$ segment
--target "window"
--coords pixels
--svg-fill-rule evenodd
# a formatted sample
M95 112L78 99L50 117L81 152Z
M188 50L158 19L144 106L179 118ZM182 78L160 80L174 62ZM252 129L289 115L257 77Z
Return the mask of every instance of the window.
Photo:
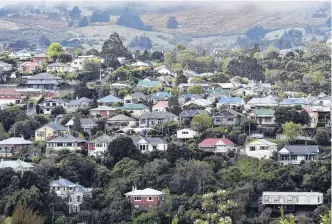
M139 208L139 205L136 205L133 207L138 208Z
M80 196L78 194L77 198L77 201L80 202Z
M255 151L256 150L254 146L250 146L249 151Z
M280 155L280 159L281 161L285 161L288 160L288 155Z
M154 125L154 121L150 121L150 124L153 125Z
M57 190L60 190L60 187L57 187Z
M262 146L261 145L260 150L267 150L270 149L266 146Z
M145 151L147 149L147 145L139 145L139 149L142 151Z
M271 122L272 120L272 118L270 117L266 117L265 120L265 122Z
M153 199L153 197L148 197L147 201L152 201Z
M189 134L189 132L182 132L182 134Z
M291 160L297 160L297 156L296 155L292 155L291 158Z
M95 147L103 147L103 144L101 143L95 143Z
M305 157L305 160L309 160L309 156L307 154Z
M44 132L37 132L37 136L42 137L45 135Z
M141 201L141 197L137 196L135 196L134 199L136 201Z
M67 146L73 146L73 143L67 143Z
M140 122L141 124L145 124L146 123L146 119L141 119Z
M57 143L58 148L59 146L63 146L63 143Z
M227 118L227 121L232 122L235 120L232 118Z
M154 151L155 150L157 149L157 146L156 145L152 146Z

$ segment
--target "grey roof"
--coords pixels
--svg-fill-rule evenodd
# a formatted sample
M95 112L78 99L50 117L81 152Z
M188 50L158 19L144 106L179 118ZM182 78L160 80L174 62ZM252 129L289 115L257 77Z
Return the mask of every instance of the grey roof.
M142 137L136 136L138 137L134 136L136 137L131 137L135 145L137 145L139 141L141 141L143 139L149 144L165 144L165 141L163 139L159 138L148 138Z
M254 104L252 105L257 104L278 104L278 103L274 98L270 97L265 97L263 98L253 98L246 103L249 104Z
M319 145L287 145L289 146L284 146L290 153L291 154L299 155L308 154L315 154L319 153Z
M36 75L29 78L31 80L62 80L62 78L55 76L54 76L50 74L45 72L46 73L40 73Z
M67 65L63 63L56 62L51 64L50 64L46 67L56 67L67 66Z
M75 187L76 185L76 184L66 179L60 177L59 179L51 182L50 185L51 186L67 187Z
M136 120L132 118L122 114L118 115L117 115L113 117L108 119L107 121L110 122L125 121L123 122L132 121L136 121Z
M57 98L52 98L54 99L49 99L44 102L55 102L62 103L63 104L68 102L68 100Z
M140 118L140 119L153 118L177 118L177 116L169 112L161 111L154 111L150 112L147 112L141 115Z
M224 115L224 113L229 113L234 116L239 116L243 117L244 115L230 108L226 108L224 109L219 112L218 112L213 116Z
M88 127L86 126L90 127L95 126L98 124L95 122L99 119L91 118L80 118L81 126L84 127Z
M43 127L47 126L45 127L49 127L57 131L66 131L67 129L67 128L56 122L51 122L47 124ZM44 128L42 127L40 128L38 129L40 129Z
M79 185L75 187L74 193L84 193L82 194L90 192L92 189L93 188L86 188L81 185Z
M32 144L32 142L24 139L24 138L17 137L14 137L10 138L0 141L0 145L28 145Z
M84 102L86 101L91 102L92 100L88 98L84 97L81 98L69 101L68 104L68 105L73 106L79 105Z
M18 159L19 160L1 160L0 164L0 168L4 168L21 169L29 169L35 167L32 164L22 161Z
M202 111L197 109L195 110L185 110L181 112L179 116L182 117L194 117L195 115L199 115L203 112Z
M133 99L143 98L147 98L148 97L144 94L140 92L136 92L132 94L131 95Z
M51 143L55 143L64 142L64 143L75 142L81 143L82 142L86 142L86 140L79 138L77 138L71 135L65 134L63 136L59 136L47 142Z
M114 136L104 135L106 134L102 135L96 138L89 142L92 143L99 143L104 142L108 143L112 141L118 137L118 135L112 135Z

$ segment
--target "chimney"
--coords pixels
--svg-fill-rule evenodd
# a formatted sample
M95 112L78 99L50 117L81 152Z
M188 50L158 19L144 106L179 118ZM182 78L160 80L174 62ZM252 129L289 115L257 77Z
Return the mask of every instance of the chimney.
M59 181L61 178L61 176L59 176Z
M79 182L76 182L76 186L79 186Z
M133 184L132 191L135 191L135 186Z
M78 100L78 96L76 96L76 100Z

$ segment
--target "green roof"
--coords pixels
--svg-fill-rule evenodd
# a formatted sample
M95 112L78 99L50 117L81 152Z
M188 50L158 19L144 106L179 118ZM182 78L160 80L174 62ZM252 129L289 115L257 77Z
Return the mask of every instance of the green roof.
M161 86L161 82L159 81L139 81L137 85L138 87L141 86L145 87L146 86L152 87L157 86Z
M256 116L264 116L271 115L271 116L275 114L275 110L271 109L256 109L255 112Z
M229 94L229 90L227 89L209 89L208 92L211 93L218 93L227 94L228 95Z
M142 104L123 104L125 105L120 108L120 109L125 110L138 110L149 109L146 105Z

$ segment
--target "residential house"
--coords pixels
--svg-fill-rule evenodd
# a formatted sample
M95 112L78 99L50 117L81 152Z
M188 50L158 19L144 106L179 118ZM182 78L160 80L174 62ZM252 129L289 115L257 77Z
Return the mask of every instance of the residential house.
M143 209L154 208L158 206L164 201L164 195L166 194L160 191L149 188L146 188L142 190L137 190L136 186L134 186L131 192L126 193L125 195L130 201L132 209Z
M38 64L43 65L41 64L45 64L49 61L49 57L45 54L39 54L32 56L32 61Z
M311 104L311 110L314 112L326 113L331 112L331 96L326 96L325 94L322 96L318 96Z
M183 129L181 129L177 131L177 139L185 139L183 140L192 139L198 137L199 135L198 131L197 131L187 128Z
M28 147L32 145L33 143L30 141L23 139L25 138L19 137L10 137L12 138L5 139L1 141L0 142L0 148L6 151L6 152L15 154L16 153L21 153L28 149Z
M216 112L213 116L213 124L217 126L220 125L235 125L239 120L240 119L244 117L244 115L230 108L226 108L218 112Z
M184 94L182 95L178 98L178 100L180 105L182 105L186 103L186 102L193 101L197 99L202 99L203 97L201 95L197 94Z
M158 87L162 87L162 85L160 81L152 81L144 79L144 80L139 81L137 85L137 87L144 88Z
M255 119L259 125L268 126L275 125L275 110L271 109L257 109L250 113L249 116L251 119Z
M98 119L92 118L79 118L81 126L83 130L83 131L87 132L91 131L92 128L97 127L97 123L95 123L99 120ZM72 127L74 124L74 118L71 119L67 122L65 126L68 127Z
M156 72L163 75L176 75L176 73L172 70L167 68L163 68L157 69L158 68L154 69L158 71Z
M7 88L1 88L0 91L0 107L5 105L14 104L18 104L22 102L21 97L21 96L16 90Z
M132 115L130 116L137 118L141 116L143 114L150 111L148 107L146 105L142 104L123 104L125 105L119 108L121 110L126 111Z
M125 115L120 114L110 118L107 120L107 124L111 127L115 128L128 127L132 127L136 126L137 122L136 120L132 118Z
M189 87L194 86L200 86L206 91L208 91L209 87L210 89L210 84L206 83L180 83L177 88L177 89L182 90L188 90Z
M109 143L117 138L119 136L115 135L111 136L104 134L88 142L88 155L90 156L101 157L107 150Z
M37 63L29 61L30 62L23 62L23 63L19 65L18 70L19 72L24 73L28 73L30 74L41 71L41 65Z
M215 102L215 101L219 102L219 99L223 97L227 97L228 95L227 93L227 95L221 92L212 92L208 93L208 95L206 99L210 101L211 102ZM226 90L225 92L227 92Z
M169 109L168 105L168 101L159 101L154 105L152 107L152 111L167 111Z
M237 86L233 83L217 83L221 88L226 90L230 91L236 88Z
M8 63L6 63L2 61L0 61L0 73L5 72L11 71L13 69L13 65Z
M44 102L41 106L42 110L43 108L43 113L47 115L50 115L51 114L53 109L58 106L63 106L65 109L65 107L67 103L67 101L66 100L54 98L55 99L49 99Z
M180 123L184 122L183 123L190 125L190 124L192 120L195 115L200 115L203 111L197 109L195 110L184 110L179 114L180 122Z
M278 151L278 155L280 163L284 165L293 164L299 165L302 161L311 161L316 160L318 159L319 149L320 146L316 145L288 145Z
M0 158L9 158L14 154L10 152L7 151L9 150L3 149L0 147Z
M112 116L118 108L111 107L107 106L97 106L99 107L95 108L89 110L91 115L94 117L108 118Z
M32 56L32 53L25 50L20 50L22 51L18 51L14 53L9 54L9 58L22 60L23 61L30 60Z
M162 112L153 111L152 112L148 112L143 114L139 117L139 126L142 127L152 127L158 124L161 124L170 121L178 121L178 117L175 115L169 112L161 111Z
M47 65L47 72L50 73L63 73L67 71L68 65L62 63L57 62Z
M262 98L253 98L247 102L247 104L250 108L261 107L277 107L278 105L278 101L273 97L266 97Z
M102 106L107 106L108 104L112 104L120 102L124 101L123 100L119 98L112 95L107 95L109 96L106 96L97 100L98 104Z
M236 97L222 97L217 104L217 107L220 108L223 106L226 106L232 108L236 108L242 106L246 105L245 104L244 100L242 99L244 98Z
M59 177L59 179L51 182L49 186L50 187L50 191L54 191L57 195L59 197L63 200L68 200L69 213L73 213L80 212L80 206L83 202L84 195L87 194L91 193L92 189L93 188L86 188L81 185L77 184L79 183L74 183L66 179Z
M145 101L149 98L144 94L139 92L135 92L135 93L127 95L124 98L124 104L129 104L140 103Z
M44 141L61 136L65 134L68 134L68 129L65 127L56 122L51 122L47 124L40 128L35 131L35 141Z
M58 151L64 149L68 149L71 151L82 151L80 152L87 150L87 141L81 138L77 138L69 134L64 134L48 141L47 142L46 149L49 154L52 151Z
M216 153L226 153L229 151L233 150L235 145L234 144L232 141L226 138L208 138L204 140L199 144L199 149L201 150L208 151Z
M193 104L198 105L196 106L206 107L211 106L213 102L210 101L206 99L197 99L193 101L186 102L183 106L187 106Z
M151 68L151 66L147 63L140 61L134 63L132 63L131 66L137 68Z
M310 103L304 98L286 98L280 102L279 105L280 106L284 106L291 107L300 106L302 110L303 109L309 109L310 107Z
M54 76L48 73L40 73L27 79L26 84L27 87L39 89L55 89L60 84L62 80L60 77Z
M264 139L252 139L254 140L249 140L245 146L245 151L246 155L253 157L259 158L264 158L268 159L272 157L274 152L277 152L277 144L266 140Z
M173 96L169 93L165 92L159 92L155 93L151 95L151 100L152 98L153 103L157 103L157 101L167 101Z
M77 98L74 100L69 101L65 106L66 111L70 113L70 112L74 112L78 110L79 109L88 109L90 107L90 103L93 101L91 99L84 97L80 97L82 98Z
M35 166L30 163L25 162L19 159L15 160L7 160L1 159L0 164L0 169L8 168L12 168L15 172L19 172L23 173L25 171L31 171L34 167Z
M71 63L71 68L75 71L83 71L84 69L84 62L85 58L83 58L77 57L79 58L75 58Z
M166 151L168 146L166 142L160 138L156 138L152 137L147 138L143 137L136 136L130 138L134 141L133 142L142 153L151 152L155 150L164 151Z

